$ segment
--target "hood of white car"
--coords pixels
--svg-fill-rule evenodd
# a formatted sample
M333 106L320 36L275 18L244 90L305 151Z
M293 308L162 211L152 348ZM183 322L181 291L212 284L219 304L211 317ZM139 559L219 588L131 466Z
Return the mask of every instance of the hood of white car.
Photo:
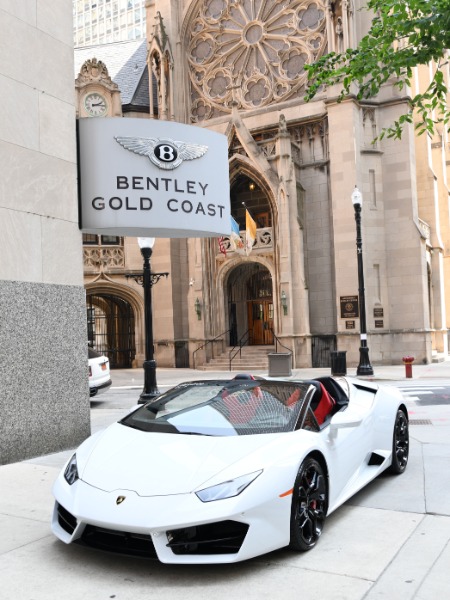
M237 462L244 459L243 471L236 472L235 477L260 469L261 462L258 458L258 453L263 447L272 446L282 434L234 436L213 437L209 436L146 432L115 424L106 430L88 456L84 459L82 451L77 453L79 474L81 479L88 484L109 492L116 490L132 490L142 496L164 495L190 493ZM230 474L224 474L224 481L228 478Z

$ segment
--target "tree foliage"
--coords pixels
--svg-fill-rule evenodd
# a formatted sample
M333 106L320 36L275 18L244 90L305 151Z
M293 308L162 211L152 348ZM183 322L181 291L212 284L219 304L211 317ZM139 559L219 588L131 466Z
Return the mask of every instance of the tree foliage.
M444 69L448 70L447 51L450 47L450 0L369 0L366 7L374 16L369 32L361 40L358 46L339 53L332 52L322 57L314 64L307 66L309 83L306 100L310 100L325 86L342 83L339 102L351 92L352 84L356 84L357 98L363 100L376 96L382 86L389 80L401 90L408 90L408 108L392 126L382 131L380 137L400 138L405 124L413 122L413 112L418 117L416 125L419 134L426 132L435 133L437 123L449 124L450 114L447 104L447 87ZM420 65L426 65L433 62L432 78L427 88L414 95L413 68Z

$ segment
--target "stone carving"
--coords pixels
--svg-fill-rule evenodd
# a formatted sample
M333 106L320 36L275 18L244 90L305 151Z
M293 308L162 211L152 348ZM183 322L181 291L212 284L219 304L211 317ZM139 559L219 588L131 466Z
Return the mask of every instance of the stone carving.
M89 84L96 83L100 84L109 90L113 91L118 90L117 84L113 82L108 72L106 65L101 61L95 58L93 58L85 61L75 81L75 85L77 89L82 88Z
M267 227L265 228L257 229L257 233L255 242L251 251L271 248L273 247L272 231L272 227ZM235 251L229 236L222 236L222 242L223 246L227 253L233 254ZM240 232L240 236L245 248L246 238L246 231Z
M294 161L297 165L307 165L329 160L328 133L328 123L326 119L290 128L292 143L292 154Z
M125 265L124 252L123 248L114 247L102 248L97 247L93 248L83 247L84 263L84 269L89 270L93 269L102 271L112 269L124 268Z
M336 25L335 29L336 37L337 52L340 53L344 52L344 31L341 17L337 17L336 21Z
M376 136L377 138L377 133L376 112L374 107L366 107L362 106L362 116L364 148L369 148L376 149L377 147Z
M162 120L174 120L173 78L173 68L174 64L170 42L166 31L161 13L158 11L155 17L155 21L152 34L150 38L148 55L147 59L148 69L152 76L153 83L156 87L157 106L155 106L153 93L150 93L150 118L157 117Z
M203 0L193 21L188 46L192 108L190 120L197 122L231 112L234 103L239 109L252 109L283 101L303 93L306 80L304 65L312 62L323 53L326 46L326 21L323 0L294 0L288 3L280 0Z

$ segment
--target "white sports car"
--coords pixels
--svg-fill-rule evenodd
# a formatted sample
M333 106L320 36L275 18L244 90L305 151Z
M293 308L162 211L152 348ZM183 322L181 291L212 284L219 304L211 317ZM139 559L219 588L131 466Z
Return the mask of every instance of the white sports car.
M229 381L213 380L181 384L149 403L139 406L117 423L87 439L67 463L54 485L55 504L52 525L54 534L66 543L77 542L102 549L131 554L156 557L164 563L230 563L244 560L287 546L302 551L311 549L321 536L326 516L386 469L401 474L407 466L409 443L407 410L399 390L353 379L324 377L316 380L290 381L237 378Z

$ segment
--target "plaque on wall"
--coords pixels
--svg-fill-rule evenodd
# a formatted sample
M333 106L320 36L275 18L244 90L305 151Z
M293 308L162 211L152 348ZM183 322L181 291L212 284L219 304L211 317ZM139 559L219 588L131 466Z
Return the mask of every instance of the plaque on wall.
M384 323L383 320L375 320L375 328L382 328L384 327Z
M359 309L358 296L356 295L354 296L340 296L340 305L341 317L342 319L349 318L359 318Z
M383 318L384 316L384 309L381 307L375 307L373 311L373 314L374 318Z
M347 330L355 329L355 321L351 320L350 321L346 321L345 325Z

